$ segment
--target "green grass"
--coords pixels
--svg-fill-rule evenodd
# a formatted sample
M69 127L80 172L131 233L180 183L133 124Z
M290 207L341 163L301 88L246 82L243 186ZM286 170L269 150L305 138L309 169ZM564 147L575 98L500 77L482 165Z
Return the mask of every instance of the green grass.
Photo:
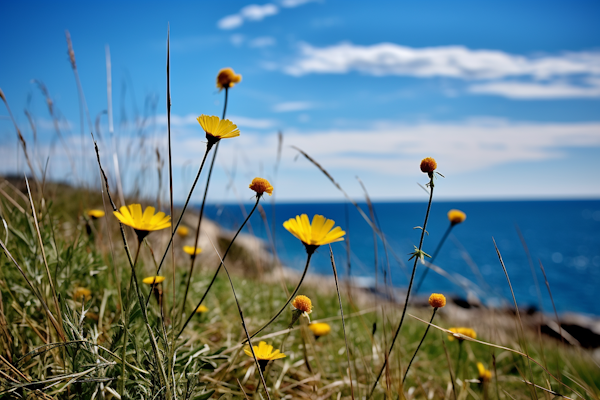
M57 294L59 310L55 308L36 229L26 197L10 192L25 213L1 196L0 209L9 231L0 228L0 238L26 277L5 254L0 259L0 364L2 397L84 399L121 395L125 398L167 398L158 363L161 359L169 380L170 390L177 399L234 398L252 397L260 381L252 359L243 352L244 334L231 289L223 270L206 300L207 313L196 316L177 342L173 343L174 325L178 320L189 261L176 237L176 312L172 314L172 266L165 264L163 289L164 317L152 296L147 316L160 350L160 359L154 355L138 301L128 302L127 378L124 391L120 390L124 330L120 294L125 295L131 274L115 219L112 215L93 221L83 217L85 209L103 204L99 193L49 185L43 193L33 193L45 255ZM271 398L351 398L344 338L332 276L330 285L304 285L299 292L313 299L312 320L327 321L333 329L330 335L315 339L302 320L286 335L292 311L285 311L278 320L259 336L271 336L264 340L282 350L288 357L272 362L264 373ZM402 388L401 377L427 325L408 316L390 360L389 368L375 393L375 398L416 398L453 399L448 361L455 375L460 342L447 340L447 334L432 327ZM344 284L342 294L355 398L364 398L369 393L400 316L400 305L350 298ZM458 399L504 399L522 399L534 397L522 379L531 379L526 359L514 352L465 340L455 388ZM563 346L551 339L539 340L535 332L526 332L529 355L572 389L560 385L535 363L531 363L534 383L569 397L599 398L600 370L586 349ZM244 273L234 274L233 281L250 334L260 327L279 309L287 298L281 284ZM196 304L217 266L200 256L192 281L186 313ZM509 338L500 344L494 331L478 330L478 339L519 350L516 324L512 321L496 328ZM147 246L143 246L136 270L140 279L153 273L155 266ZM165 232L155 232L147 238L158 260L164 251ZM226 266L243 272L248 261L244 249L239 248ZM494 371L493 359L497 362L493 379L482 386L478 381L477 361ZM76 287L90 288L92 297L84 305L72 297ZM445 328L455 325L441 308L433 323ZM40 298L60 323L65 342L53 327ZM431 308L409 308L410 313L428 321ZM136 242L131 231L127 234L133 252ZM538 398L555 397L537 388ZM220 253L229 242L219 239ZM145 297L150 287L142 285ZM276 269L264 273L277 276ZM257 395L266 398L262 387ZM296 282L288 282L290 292Z

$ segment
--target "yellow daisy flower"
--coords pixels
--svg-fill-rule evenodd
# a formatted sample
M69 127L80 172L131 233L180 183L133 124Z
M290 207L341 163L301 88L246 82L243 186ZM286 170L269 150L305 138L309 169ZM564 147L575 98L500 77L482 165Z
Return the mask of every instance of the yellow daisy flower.
M200 115L197 120L205 132L209 145L211 145L219 141L220 139L229 138L240 136L240 132L236 125L227 119L222 120L216 116Z
M253 346L254 352L258 360L274 360L287 357L282 353L278 350L273 350L273 345L268 345L265 341L260 341L258 346ZM248 345L245 345L244 351L249 357L253 357L250 349Z
M218 88L221 90L224 88L229 88L233 87L237 83L238 83L242 80L242 76L239 74L235 74L232 68L224 68L219 71L216 82Z
M195 311L195 313L205 313L209 311L209 310L205 305L201 304Z
M449 220L452 225L455 225L464 222L466 219L466 215L465 213L461 211L456 209L453 209L449 211L447 215Z
M183 226L179 226L177 229L176 233L181 237L183 238L189 235L189 230L187 227Z
M479 378L482 383L491 380L492 376L492 372L489 370L487 370L481 362L477 362L477 366L479 374Z
M455 334L459 334L474 339L477 337L476 333L473 329L465 327L454 327L448 329ZM448 337L449 341L453 341L455 338L462 342L465 339L457 335L449 335Z
M101 218L105 216L105 212L102 210L96 209L92 209L87 212L87 214L88 216L93 219L97 219Z
M331 331L331 328L329 324L323 322L320 322L316 323L312 323L308 325L309 329L313 332L314 336L317 338L328 335Z
M257 193L257 195L261 195L266 192L267 193L271 196L273 192L273 188L271 184L265 179L257 177L252 180L252 181L249 187L251 189Z
M437 163L435 159L430 157L427 157L421 161L420 168L422 172L431 174L432 173L437 169Z
M312 254L319 246L344 240L345 231L338 227L332 229L335 224L333 220L327 219L321 215L315 215L311 224L306 213L290 219L283 224L284 228L286 229L305 244L308 254Z
M159 212L155 214L155 207L148 207L142 212L142 208L140 204L132 204L128 206L123 206L117 211L113 211L114 214L120 222L133 228L141 241L149 232L164 229L171 226L170 216L166 216L164 212Z
M188 255L193 256L200 254L202 251L202 249L197 247L191 246L183 246L183 251L188 254Z
M144 278L142 282L145 284L151 285L156 284L162 283L165 279L165 277L163 276L152 276Z
M292 302L292 306L297 310L298 310L307 314L310 314L312 311L312 301L307 296L303 295L297 295Z
M278 350L273 350L273 346L269 345L265 342L261 341L258 346L252 346L257 360L263 373L269 361L284 358L287 356ZM244 351L249 357L253 357L252 352L250 349L249 345L245 345Z
M73 296L75 300L80 301L84 297L85 301L89 301L91 298L91 292L89 289L82 287L78 287L73 291Z
M429 301L430 306L431 306L435 308L441 308L445 306L446 304L446 300L445 296L441 294L433 293L429 298L428 303Z

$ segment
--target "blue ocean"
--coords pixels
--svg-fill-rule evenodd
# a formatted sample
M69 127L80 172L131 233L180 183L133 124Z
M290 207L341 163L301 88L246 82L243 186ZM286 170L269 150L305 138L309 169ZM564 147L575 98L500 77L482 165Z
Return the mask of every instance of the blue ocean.
M423 249L428 254L433 254L449 225L447 213L451 208L466 212L467 220L453 228L433 263L444 271L442 275L430 270L419 291L423 296L436 292L464 299L477 297L482 303L492 306L512 305L510 290L494 246L494 239L503 258L519 307L535 307L552 314L552 305L540 264L544 267L558 313L573 312L600 315L600 201L596 200L567 201L517 201L433 202ZM386 281L401 289L407 287L413 263L408 260L419 240L421 231L414 228L423 224L427 203L415 202L373 203L375 217L387 241L387 253L380 238L374 243L373 231L355 207L349 203L279 203L272 206L266 197L262 202L269 227L257 211L244 231L271 243L274 237L278 257L286 266L302 270L306 260L304 245L282 227L284 221L304 212L311 218L316 213L333 220L347 232L347 241L331 244L340 276L351 276L356 282L383 290ZM223 205L207 205L206 215L228 229L237 230L253 205L228 204ZM310 267L312 272L332 275L328 246L321 246L313 256ZM419 263L416 276L418 280L426 267ZM369 217L370 209L363 203L358 205ZM524 245L529 249L529 258Z

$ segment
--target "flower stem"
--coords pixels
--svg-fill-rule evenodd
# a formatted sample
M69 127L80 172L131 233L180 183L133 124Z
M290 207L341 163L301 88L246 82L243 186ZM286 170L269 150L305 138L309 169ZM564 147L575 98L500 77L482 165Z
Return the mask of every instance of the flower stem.
M126 302L122 306L122 311L124 314L124 334L123 338L122 361L122 370L121 385L120 390L122 395L124 394L126 377L126 353L128 338L128 320L129 308L125 304L129 304L130 292L131 288L133 284L133 273L130 280L129 286L126 293ZM138 239L138 245L134 259L133 268L136 266L142 244L142 241Z
M306 264L302 275L295 289L281 309L264 325L260 329L249 337L252 338L262 331L277 319L277 318L286 308L290 303L297 293L305 277L309 267L311 258L313 253L308 252L308 255Z
M254 206L243 223L240 227L231 241L224 254L219 266L214 274L212 279L204 293L200 301L192 311L190 315L175 338L177 340L187 325L191 320L195 314L195 310L200 306L206 297L211 288L215 281L220 270L224 266L224 262L228 253L237 237L257 207L260 199L262 196L257 194L256 202ZM185 308L185 302L183 306Z
M433 254L431 258L428 262L429 264L433 264L438 254L452 229L454 225L450 224L439 243ZM421 276L421 277L418 283L415 288L414 292L415 296L419 291L419 290L425 279L425 278L430 270L430 268L426 268Z
M249 343L249 347L258 370L260 375L261 381L264 387L267 398L270 400L270 396L268 391L265 378L263 372L265 368L261 364L258 359L255 353L254 348L252 345L250 336L246 326L245 321L242 310L237 297L231 277L224 263L226 253L225 252L223 258L221 261L221 265L224 269L227 275L236 303L244 332L246 336ZM257 386L256 393L258 393L260 382ZM260 197L261 196L257 196L257 204Z
M368 397L370 400L384 371L388 360L400 331L405 317L413 283L419 258L420 257L414 257L414 261L413 268L402 313L398 327L395 332L391 345L387 354L388 356L384 358L384 362ZM430 195L425 218L419 244L418 251L422 251L422 247L423 243L432 202L434 185L434 177L432 173L430 173L430 180L429 184L430 188Z
M174 236L180 224L190 200L193 192L197 183L206 160L207 156L211 149L213 145L210 141L209 143L208 141L206 150L202 162L195 179L191 188L176 225L172 231L171 236L158 267L155 275L159 275L161 269L167 255L170 247L173 241ZM145 304L147 308L152 292L150 292L147 298Z
M206 185L200 210L200 214L196 231L194 245L194 249L197 246L199 238L201 225L203 218L204 211L209 187L213 169L214 165L217 156L220 140L216 145L212 160L210 166ZM182 316L185 309L185 306L193 272L196 258L194 254L191 258L189 274L188 277L182 305L182 310L181 314ZM227 109L228 101L228 93L229 87L225 87L225 98L223 112L221 120L225 119Z
M414 354L409 363L402 380L403 385L405 381L408 373L410 369L411 365L415 358L421 346L425 339L430 328L432 322L438 309L437 307L433 309L433 313L425 332Z

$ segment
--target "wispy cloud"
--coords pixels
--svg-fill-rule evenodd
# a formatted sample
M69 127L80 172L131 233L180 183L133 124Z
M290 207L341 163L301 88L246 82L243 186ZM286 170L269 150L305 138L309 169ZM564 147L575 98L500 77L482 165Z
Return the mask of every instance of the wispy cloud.
M262 5L252 4L244 7L237 13L224 17L217 22L217 26L221 29L228 30L237 28L243 25L247 21L260 21L270 16L273 16L279 13L280 7L287 8L294 8L313 2L321 0L280 0L277 5L273 3L267 3Z
M258 37L249 41L248 45L250 46L248 47L258 48L262 48L266 47L273 46L276 44L276 39L273 37L268 36L264 36L262 37Z
M260 21L269 16L275 15L279 12L279 8L274 4L268 3L263 5L252 4L244 7L238 13L227 16L218 21L217 25L221 29L229 30L230 29L234 29L241 26L246 21Z
M298 76L313 73L344 73L355 71L377 76L398 75L421 77L430 77L439 76L466 79L495 79L513 76L530 76L540 80L558 76L585 74L600 75L600 52L575 52L552 56L529 57L511 54L495 50L474 50L461 46L447 46L423 48L413 48L390 43L385 43L368 46L363 46L346 43L320 48L304 43L300 45L300 56L284 69L287 73Z
M301 76L309 74L343 74L355 71L374 76L408 76L420 78L443 77L459 79L466 81L489 81L485 83L474 84L467 89L472 93L484 93L522 99L580 97L600 97L600 55L599 51L568 52L552 55L528 56L512 54L497 50L475 50L460 46L446 46L422 48L414 48L391 43L384 43L367 46L345 43L319 48L303 42L299 47L300 52L297 58L284 67L285 72L294 76ZM587 85L573 81L582 77L587 78ZM525 82L510 82L501 80L520 78Z
M583 86L579 85L575 85L569 82L552 82L548 83L526 82L516 82L512 81L506 82L493 82L470 85L468 89L471 93L497 95L519 100L541 99L576 98L589 98L600 97L600 79L588 80L588 85Z
M274 112L284 112L301 111L310 109L315 107L314 103L310 102L302 101L297 101L293 102L285 102L277 104L272 108Z
M324 163L325 167L347 172L384 174L392 176L405 176L414 175L416 166L425 154L443 163L445 172L454 174L485 170L500 165L525 162L533 163L566 157L570 148L600 147L600 122L586 123L519 123L500 120L479 119L464 122L440 123L429 122L410 125L380 121L373 121L369 124L372 128L351 130L335 129L321 131L305 130L286 130L285 140L287 144L296 145ZM263 134L249 134L240 136L236 143L255 160L267 159L276 153L277 141L275 133ZM197 138L197 144L187 143L182 149L200 148L202 138Z
M282 0L278 3L283 7L290 8L294 8L303 5L308 4L306 3L317 2L321 0Z

